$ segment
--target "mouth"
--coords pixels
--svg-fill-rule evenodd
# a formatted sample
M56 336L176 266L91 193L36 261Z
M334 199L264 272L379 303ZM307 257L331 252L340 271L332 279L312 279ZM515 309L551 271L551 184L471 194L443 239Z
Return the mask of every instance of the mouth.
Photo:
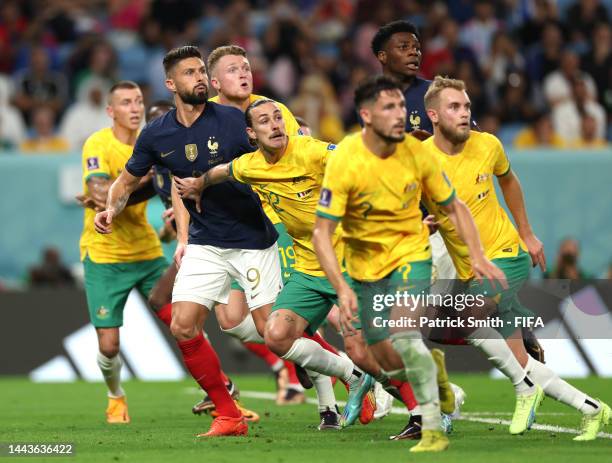
M469 126L469 122L463 122L458 125L458 128L465 129L469 129L470 125Z
M280 133L273 134L270 138L271 142L273 140L281 139L283 138L283 134L279 132Z
M414 71L418 71L420 63L419 60L412 60L405 63L405 67L409 70Z
M246 82L244 82L240 84L240 87L245 90L249 88L249 84Z
M135 124L139 124L141 120L141 118L137 116L133 116L135 117L130 117L130 122Z
M207 89L207 87L205 85L201 84L202 85L197 85L194 89L194 90L199 91L206 91Z

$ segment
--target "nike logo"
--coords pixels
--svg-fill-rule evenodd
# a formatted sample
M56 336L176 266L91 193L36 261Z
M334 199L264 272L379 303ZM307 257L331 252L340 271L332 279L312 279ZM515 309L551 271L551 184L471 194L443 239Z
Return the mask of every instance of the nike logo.
M161 158L164 158L173 153L176 150L171 150L173 151L170 151L166 153L160 153Z
M252 294L250 295L251 299L252 300L256 298L258 296L259 296L260 293L255 293L257 294Z

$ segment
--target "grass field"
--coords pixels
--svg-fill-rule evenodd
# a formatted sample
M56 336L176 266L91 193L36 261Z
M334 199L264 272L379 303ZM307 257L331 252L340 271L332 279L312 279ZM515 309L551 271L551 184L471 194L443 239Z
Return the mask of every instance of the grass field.
M257 393L274 391L271 377L233 377L243 392L243 404L261 413L261 423L253 425L247 438L197 439L194 434L208 430L210 417L191 415L191 407L200 397L191 381L176 383L154 383L126 382L132 424L111 426L104 423L105 390L102 384L35 384L23 379L0 379L1 412L0 417L0 442L73 442L77 453L72 457L49 457L46 461L113 462L121 461L140 462L271 462L278 463L301 462L339 462L428 461L511 462L612 461L612 436L608 427L604 436L591 443L573 442L569 428L576 429L580 420L579 413L549 399L545 400L538 416L538 424L561 427L557 429L533 430L522 436L510 436L502 420L508 420L513 407L513 394L508 382L490 379L481 375L453 375L452 380L463 387L468 395L462 419L455 422L449 450L443 454L415 455L407 452L413 441L389 441L388 436L400 430L406 422L406 415L392 414L367 426L358 425L341 431L317 432L318 414L314 405L278 407L270 399L252 398ZM589 378L571 383L612 404L612 380ZM338 400L346 398L342 388L336 386ZM28 461L45 461L37 457L22 457Z

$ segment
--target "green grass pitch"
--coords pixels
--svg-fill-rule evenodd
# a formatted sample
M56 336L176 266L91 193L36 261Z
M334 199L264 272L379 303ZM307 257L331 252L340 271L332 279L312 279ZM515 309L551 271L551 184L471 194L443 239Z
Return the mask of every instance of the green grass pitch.
M357 425L342 431L317 432L318 414L314 405L277 407L272 400L243 397L243 404L261 413L261 422L251 426L249 436L244 438L197 439L194 434L208 430L210 417L192 415L190 408L200 397L191 381L175 383L145 383L134 381L125 383L132 424L108 426L104 421L105 389L102 384L35 384L23 379L0 379L1 412L0 417L0 441L4 443L17 442L73 442L77 453L71 457L8 457L1 460L104 462L225 462L230 463L253 462L377 462L421 461L450 462L516 462L609 461L612 454L611 428L605 429L606 435L593 442L573 442L569 428L576 429L580 420L579 413L550 399L545 399L538 416L538 424L557 426L562 429L533 430L522 436L510 436L505 425L498 420L508 420L513 407L513 393L508 381L492 380L483 375L452 375L452 380L463 387L468 395L463 411L465 418L455 422L449 450L442 454L411 454L407 451L414 441L389 441L388 436L400 430L406 422L406 415L392 414L367 426ZM612 404L612 381L597 378L570 381L592 395ZM272 392L274 387L272 377L234 376L235 380L246 397L249 391ZM346 398L343 388L336 385L338 400Z

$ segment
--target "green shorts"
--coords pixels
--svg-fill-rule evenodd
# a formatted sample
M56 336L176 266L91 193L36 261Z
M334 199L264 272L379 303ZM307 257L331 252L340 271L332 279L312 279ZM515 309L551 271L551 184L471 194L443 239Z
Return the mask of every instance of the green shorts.
M363 282L355 281L354 286L358 295L359 315L365 340L368 345L372 345L389 338L390 334L389 329L386 323L391 317L391 309L395 304L387 305L384 301L385 294L391 296L397 293L401 294L405 293L417 295L421 293L426 296L431 285L431 278L432 260L410 262L400 267L383 279L372 282Z
M293 271L287 282L281 291L272 309L273 312L280 309L286 309L290 310L306 320L309 324L306 331L313 335L319 327L325 320L333 305L337 303L337 298L336 291L326 277L319 277L313 276L297 271ZM344 277L351 286L353 282L348 275L344 272Z
M295 265L295 253L293 247L293 239L288 235L286 227L283 223L278 223L274 225L279 235L277 242L279 253L283 284L286 284ZM232 280L231 287L232 290L236 290L243 291L243 289L236 280Z
M130 291L135 287L147 299L155 284L162 275L168 266L166 259L162 257L150 260L126 263L94 263L87 255L83 262L84 266L85 288L91 324L98 328L104 328L119 327L123 325L123 310Z
M515 317L533 317L534 313L522 305L518 298L518 293L529 276L531 261L530 255L521 249L516 257L512 257L492 259L492 262L500 268L505 274L509 288L505 291L497 284L494 289L490 282L485 278L481 284L476 280L472 280L469 284L469 292L472 294L482 294L497 300L497 310L493 317L497 317L503 321L503 327L497 329L502 335L507 338L517 329L515 323Z

